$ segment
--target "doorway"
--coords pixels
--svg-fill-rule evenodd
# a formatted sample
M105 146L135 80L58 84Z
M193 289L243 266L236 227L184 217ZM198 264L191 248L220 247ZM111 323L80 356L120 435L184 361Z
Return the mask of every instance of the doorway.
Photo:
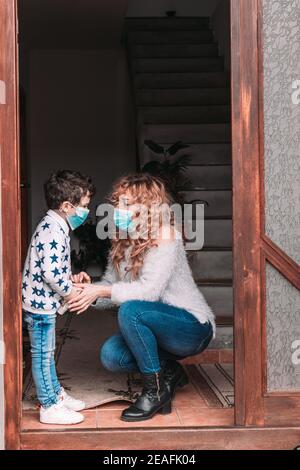
M238 360L238 365L236 362L235 374L241 387L237 395L242 400L237 403L235 419L235 424L240 424L245 422L245 410L244 406L246 393L242 387L243 381L242 375L239 375L244 361L244 357L241 353L241 349L237 349L235 349L235 353ZM231 101L234 105L232 115L236 118L234 112L238 111L241 104L238 98L241 96L237 93L241 90L239 87L240 83L238 80L236 85L232 85L233 93ZM234 31L237 36L241 33L239 29L240 25L238 18L232 16L231 29L231 36ZM231 74L233 78L240 79L240 71L237 67L236 61L234 64ZM246 333L243 329L243 335L240 337L235 339L235 348L239 345L240 348L242 347ZM239 126L235 120L233 123L233 134L237 139L240 131ZM235 322L240 329L244 320L241 313L235 317ZM234 184L238 183L241 176L237 170L237 162L236 166L233 170L234 176ZM236 276L234 282L238 282L241 274L241 271L236 262L234 270ZM240 215L241 208L241 204L238 206L233 205L233 215ZM235 300L241 304L241 299L237 296L240 292L238 283L235 288ZM222 421L218 422L214 421L213 425L208 422L203 422L203 426L222 426ZM240 46L239 42L234 42L231 46L231 50L235 52ZM234 420L232 419L223 424L230 427L234 425ZM240 228L241 218L235 220L236 228ZM234 245L234 248L237 255L239 254L239 249L243 249L238 245ZM236 141L234 144L233 155L235 155L236 147ZM178 433L178 423L174 427ZM20 387L17 395L20 399ZM17 416L16 418L15 424L19 423ZM27 437L31 434L30 429L26 436ZM247 309L251 307L250 304L246 306ZM251 393L251 389L248 389L247 393ZM254 40L255 43L255 32L253 32ZM180 432L182 432L186 426L184 426ZM231 10L233 13L233 6L231 6ZM20 318L19 319L17 325L20 324ZM20 357L20 350L17 355ZM237 157L238 162L238 153L236 153ZM251 244L251 240L249 240L249 244ZM27 432L23 432L24 436ZM43 439L41 435L39 439ZM26 441L26 437L24 438L24 442ZM242 7L239 4L239 9ZM237 304L235 302L235 309ZM13 361L15 359L9 358ZM238 28L235 31L234 28ZM12 386L11 384L7 386Z
M145 143L150 139L165 147L181 141L189 147L180 152L188 154L189 160L185 173L189 183L181 194L185 203L199 204L205 200L205 245L201 250L189 251L190 264L198 286L217 315L217 337L204 354L187 360L185 366L191 381L188 389L178 392L170 422L175 425L191 423L187 404L193 402L196 409L201 410L197 420L212 425L221 423L233 424L234 388L233 363L232 210L230 99L230 42L229 1L223 0L195 12L194 16L125 16L123 11L113 13L123 15L123 24L111 25L106 35L119 36L119 40L106 38L107 44L103 45L103 34L97 38L92 28L102 29L103 18L109 14L103 5L92 11L86 3L73 12L72 24L60 25L61 19L68 15L68 2L62 4L58 12L52 2L44 1L43 6L19 1L20 49L20 80L26 92L28 111L21 123L22 135L28 133L28 180L23 182L23 188L29 188L28 205L31 209L29 239L44 212L42 182L61 166L93 174L98 193L91 212L95 213L116 178L122 174L142 168L155 157ZM101 316L91 311L79 319L70 314L58 319L56 362L59 376L65 388L87 403L87 420L111 422L111 413L119 414L116 410L129 405L124 399L132 399L134 385L127 387L128 377L106 371L99 363L99 351L105 339L118 330L116 311L101 312ZM29 338L26 327L23 331L23 430L49 429L40 425L30 364ZM104 266L84 260L75 253L77 243L85 253L84 238L86 233L76 231L72 239L74 271L85 270L95 279L101 277ZM156 416L151 425L169 425L168 417L160 420ZM98 245L90 257L95 259L102 247ZM130 13L134 15L134 6L129 2ZM133 111L136 119L136 131L133 124ZM21 164L25 153L21 147ZM82 9L87 10L83 22ZM135 153L134 140L138 143Z

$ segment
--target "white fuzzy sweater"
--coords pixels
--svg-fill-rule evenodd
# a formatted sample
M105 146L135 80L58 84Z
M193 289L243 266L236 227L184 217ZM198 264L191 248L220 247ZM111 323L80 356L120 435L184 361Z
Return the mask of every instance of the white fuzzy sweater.
M111 300L99 298L94 305L97 308L105 308L115 305L119 305L126 301L133 300L159 301L177 307L182 308L188 311L198 319L200 323L204 323L209 320L213 326L214 338L216 334L215 316L205 299L203 295L195 283L187 258L181 235L176 231L177 235L176 239L163 243L157 247L152 247L145 256L143 265L137 280L132 280L130 273L126 272L126 267L128 266L129 250L126 254L126 259L121 263L120 276L115 270L110 260L101 282L95 284L112 285Z

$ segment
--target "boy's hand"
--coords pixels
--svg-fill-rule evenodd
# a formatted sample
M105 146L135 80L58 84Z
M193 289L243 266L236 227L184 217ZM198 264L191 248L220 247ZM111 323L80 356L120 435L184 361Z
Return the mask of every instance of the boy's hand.
M75 286L73 286L71 293L67 296L64 297L64 302L66 303L70 300L76 297L81 293L83 289L79 287Z
M97 300L98 296L98 290L97 286L93 285L81 284L83 286L82 291L82 292L75 297L71 299L68 303L69 311L72 312L77 312L77 314L79 314L83 312L88 309L88 308L93 302ZM78 287L78 284L75 286Z
M89 275L85 272L83 271L78 274L72 275L71 276L71 281L74 283L84 283L91 284L91 279Z

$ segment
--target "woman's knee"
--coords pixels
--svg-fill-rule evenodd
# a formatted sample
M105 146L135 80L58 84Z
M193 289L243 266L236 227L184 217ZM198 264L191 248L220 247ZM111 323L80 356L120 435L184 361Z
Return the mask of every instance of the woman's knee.
M139 311L140 303L142 302L135 300L130 300L132 301L127 301L122 304L119 308L118 315L118 321L120 326L126 326L135 318L138 311Z

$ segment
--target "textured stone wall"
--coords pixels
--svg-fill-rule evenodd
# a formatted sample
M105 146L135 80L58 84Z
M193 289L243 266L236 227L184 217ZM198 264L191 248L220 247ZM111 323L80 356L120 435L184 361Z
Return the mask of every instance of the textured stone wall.
M263 0L264 74L265 156L265 201L266 233L281 249L297 263L300 264L300 0ZM268 387L269 391L300 389L300 365L295 364L295 347L300 338L300 292L294 287L272 267L267 266L267 341L268 363Z

